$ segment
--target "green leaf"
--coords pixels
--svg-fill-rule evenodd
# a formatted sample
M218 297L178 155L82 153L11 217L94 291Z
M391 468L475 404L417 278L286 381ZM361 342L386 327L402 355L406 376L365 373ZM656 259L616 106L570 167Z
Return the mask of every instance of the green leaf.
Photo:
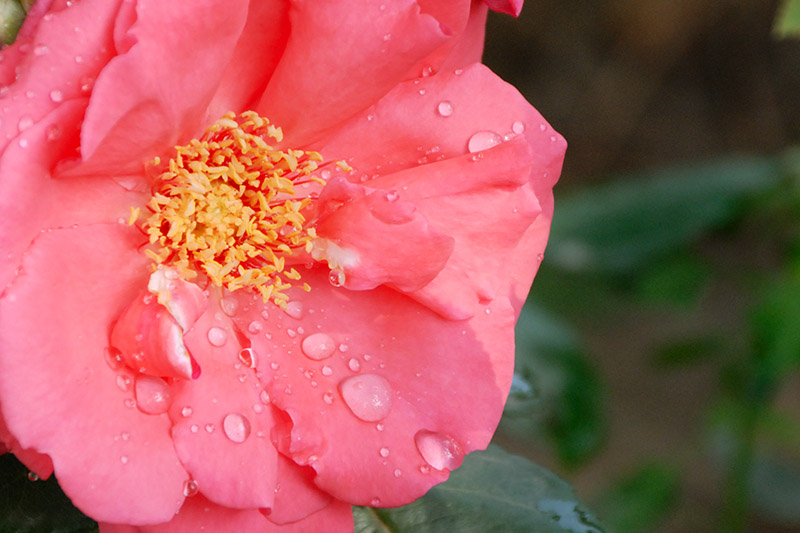
M473 453L466 457L462 467L452 473L448 481L431 489L426 495L411 504L394 509L354 508L355 533L412 532L416 533L437 532L481 533L498 532L575 533L603 533L603 529L592 515L576 498L570 486L550 472L521 457L509 454L494 445L485 451Z
M575 466L585 461L601 447L606 435L606 423L603 413L603 400L600 382L580 345L577 334L569 327L537 306L529 304L523 309L516 328L517 349L515 374L511 392L501 425L501 431L519 437L526 436L534 438L543 433L553 442L560 459L565 465Z
M768 396L786 374L800 366L800 292L800 279L789 278L776 280L767 288L751 320L755 344L755 370L759 378L757 383L762 390L756 391L757 395Z
M656 263L637 280L637 291L642 300L658 304L668 304L685 308L696 304L710 276L709 269L695 258L684 254Z
M673 468L659 464L648 464L641 467L631 475L614 484L607 492L598 506L610 530L616 533L635 533L645 531L655 531L659 523L675 508L679 493L679 481L677 473Z
M800 0L783 0L777 15L773 29L775 35L781 38L794 37L800 36Z
M9 44L13 43L21 25L25 17L25 12L19 2L15 0L0 0L0 40L4 44Z
M88 533L97 531L97 524L76 509L62 491L53 477L47 480L30 481L28 469L11 454L0 455L0 533Z
M712 335L701 335L668 342L656 348L652 361L656 367L668 369L683 367L706 361L723 353L724 344L720 338Z
M777 185L783 176L782 167L777 159L739 156L692 166L663 169L642 175L633 176L611 183L586 189L558 201L546 259L550 265L577 272L632 273L648 263L692 242L708 231L734 219L744 201Z

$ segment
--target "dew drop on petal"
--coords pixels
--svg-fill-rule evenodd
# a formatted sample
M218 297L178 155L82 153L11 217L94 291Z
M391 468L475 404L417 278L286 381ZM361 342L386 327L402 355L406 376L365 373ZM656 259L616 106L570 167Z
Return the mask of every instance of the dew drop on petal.
M453 112L453 106L452 102L448 101L441 101L437 106L437 110L438 114L444 117L449 117Z
M213 327L208 330L207 334L208 342L214 346L219 347L225 345L228 336L227 332L223 329L219 327Z
M131 385L132 381L131 376L121 374L116 376L116 384L122 391L126 391L130 390Z
M215 430L215 426L216 425L208 423L210 424L206 424L204 427L207 433L211 433Z
M141 375L137 377L135 384L135 395L138 408L145 413L155 415L165 413L170 407L172 400L172 394L169 384L161 378L147 375Z
M259 396L260 401L264 404L266 405L270 403L271 399L269 394L266 390L262 390Z
M376 498L373 498L370 503L371 506L374 507L378 506L380 503L380 499Z
M229 413L223 420L223 430L226 436L232 441L236 443L242 443L250 436L250 423L248 419L239 413Z
M459 466L463 460L463 452L457 442L451 437L447 435L426 430L421 430L416 433L414 438L417 449L427 463L432 467L440 471L447 470L453 470Z
M402 471L399 469L395 469L393 473L395 477L400 477L402 475Z
M40 45L35 47L33 51L34 55L38 56L42 56L47 54L49 51L48 47L45 45Z
M187 417L191 416L193 411L191 407L190 406L186 406L182 408L181 413L182 417Z
M199 427L195 424L194 424L190 426L190 431L193 433L197 433L199 429Z
M226 315L231 317L235 315L238 309L238 302L233 298L224 298L220 300L220 306L222 310Z
M56 124L50 124L46 129L46 137L48 141L54 141L61 137L61 131L60 127Z
M37 481L40 479L38 475L34 472L30 471L27 475L28 480L32 482Z
M183 492L186 497L192 497L198 493L198 483L193 479L189 479L185 481L184 486Z
M60 103L63 99L63 92L57 89L55 89L50 91L49 96L52 102L56 103Z
M336 269L332 269L329 273L329 281L333 287L339 287L343 286L346 280L344 272L340 270Z
M470 153L474 153L488 149L501 143L503 139L501 136L494 132L490 131L480 131L471 136L468 142L468 149Z
M34 122L32 118L28 116L24 116L22 117L21 117L18 123L18 129L21 133L22 132L33 126Z
M334 400L334 396L331 392L327 392L323 394L323 400L326 404L330 405L333 404Z
M297 319L301 319L303 315L303 306L302 302L296 301L290 301L284 310L285 313L292 318Z
M310 335L303 339L301 346L303 353L309 358L313 360L322 360L331 356L336 348L334 341L330 336L324 333L316 333Z
M239 353L238 357L241 362L246 366L250 368L255 368L256 364L256 354L252 348L243 348Z
M360 362L355 358L351 358L348 363L348 366L352 372L357 372L360 370Z
M263 324L259 321L257 320L253 320L248 326L248 331L252 334L257 334L261 332L263 328Z
M123 359L120 350L117 349L111 346L109 346L104 349L104 358L108 366L113 370L119 370L123 365Z
M514 121L512 125L512 131L516 134L521 134L524 132L526 127L524 122L520 121Z
M379 452L380 456L385 458L389 456L390 454L390 452L388 448L384 447L379 450Z
M123 464L127 464L129 460L130 459L126 456L124 455L120 457L120 462Z
M321 372L324 376L331 376L333 373L333 371L331 367L326 365L322 367Z
M348 378L339 383L339 388L342 396L347 406L356 417L364 421L373 422L384 419L388 414L391 408L392 398L392 391L387 379L374 374L365 374Z

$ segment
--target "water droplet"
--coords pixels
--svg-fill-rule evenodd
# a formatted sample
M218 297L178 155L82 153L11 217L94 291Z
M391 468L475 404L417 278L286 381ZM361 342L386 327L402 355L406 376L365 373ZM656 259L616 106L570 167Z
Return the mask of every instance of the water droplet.
M232 441L238 443L244 442L250 436L250 423L248 419L239 413L232 413L225 416L223 420L223 430L226 436Z
M38 56L42 56L47 54L49 51L48 47L45 45L40 45L35 47L33 51L34 55Z
M340 344L338 348L340 352L344 352L343 353L348 351L349 347L348 345L343 343L344 344Z
M503 139L497 133L490 131L480 131L471 136L468 142L468 149L470 153L474 153L488 149L501 143Z
M129 391L132 383L132 380L130 376L122 374L116 376L116 383L118 387L123 391Z
M262 322L255 320L248 325L248 331L252 334L257 334L261 332L263 328Z
M344 379L339 385L340 392L346 404L356 417L364 421L372 422L381 420L387 416L391 408L391 387L385 378L374 374L365 374Z
M389 41L391 38L391 33L386 33L385 35L384 33L383 40L385 41Z
M334 396L331 392L327 392L323 394L323 400L326 404L330 405L333 404L334 400Z
M391 190L385 193L385 199L390 203L396 202L399 198L399 194L395 190Z
M271 399L269 394L266 390L262 390L259 396L260 401L264 404L267 405L270 403Z
M21 133L22 132L33 126L34 122L32 118L28 116L24 116L22 117L21 117L18 123L18 129Z
M38 475L35 472L29 471L27 475L28 480L32 482L37 481L40 479Z
M199 429L199 427L195 424L194 424L190 426L190 431L193 433L197 433Z
M463 72L463 69L458 68L460 69L454 69L454 73L456 76L460 76Z
M309 358L313 360L322 360L331 356L335 350L335 344L332 338L328 335L324 333L316 333L308 336L302 341L301 348L304 354Z
M379 505L380 503L380 499L378 498L373 498L370 503L371 506L374 507Z
M416 433L414 438L417 449L427 463L434 468L441 471L446 470L452 470L458 467L463 460L463 452L457 442L451 437L447 435L426 430L421 430Z
M238 301L233 298L224 298L220 300L220 306L222 310L226 315L231 317L235 315L238 309Z
M181 415L185 418L191 416L192 416L192 408L187 405L187 406L182 409L181 410Z
M225 345L228 336L227 332L223 329L219 327L213 327L208 330L207 336L209 343L215 346L220 347Z
M215 430L215 426L216 425L208 423L210 424L206 424L204 427L207 433L211 433Z
M444 117L449 117L453 112L454 107L451 101L441 101L437 106L437 110L438 114Z
M189 479L185 481L184 486L183 492L186 497L190 497L195 496L198 492L198 483L193 479Z
M246 366L250 368L255 368L256 364L256 354L252 348L245 348L240 351L238 357L241 362Z
M333 373L333 371L331 367L326 365L322 367L321 372L324 376L331 376Z
M525 126L524 122L520 121L514 121L512 125L512 131L516 134L522 134L525 130Z
M75 63L82 63L83 61L83 57L79 55L76 55L74 58Z
M271 364L270 362L270 366L272 370L278 370L279 366L280 365L276 362L272 362Z
M344 272L340 270L336 269L332 269L329 273L329 282L335 287L339 287L343 286L346 280Z
M385 458L389 456L390 454L390 452L388 448L384 447L379 450L379 452L380 456Z
M50 91L49 96L52 102L56 103L60 103L63 99L63 92L57 89L53 89L55 90Z
M380 432L382 432L383 431L385 427L383 423L380 423L376 424L376 430Z
M171 388L167 382L158 377L145 375L141 375L137 377L135 384L135 395L138 408L144 413L156 415L165 413L170 407L172 400Z
M254 404L252 406L253 411L258 414L262 413L264 410L264 408L262 404L258 403Z
M127 456L124 455L120 457L120 461L123 465L128 463L129 459Z
M542 132L546 131L547 127L548 126L544 123L540 123L539 128Z
M61 137L61 131L60 127L56 124L50 124L46 129L46 137L48 141L54 141Z
M131 434L128 432L122 432L121 435L123 441L128 441L130 438Z
M400 477L402 475L402 471L399 469L395 469L393 473L395 477Z
M290 317L298 320L302 318L303 314L303 304L298 301L290 301L284 311Z
M372 357L370 354L366 354L366 352L363 357L365 361L369 361Z
M104 349L104 358L108 366L113 370L119 370L123 365L123 359L120 350L117 349L111 346L109 346Z
M351 358L348 363L348 366L352 372L357 372L360 370L360 362L355 358Z
M427 474L430 473L430 467L426 465L423 465L419 467L419 471L423 474Z

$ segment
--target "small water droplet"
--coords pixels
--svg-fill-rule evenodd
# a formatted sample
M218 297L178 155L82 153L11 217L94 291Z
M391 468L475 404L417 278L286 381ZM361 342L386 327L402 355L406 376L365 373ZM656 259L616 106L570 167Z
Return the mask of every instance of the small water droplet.
M344 272L340 270L336 269L332 269L329 273L329 282L335 287L339 287L343 286L346 280Z
M376 430L380 432L382 432L383 431L385 427L383 423L380 423L376 424Z
M423 474L427 474L430 473L430 467L426 465L423 465L419 467L419 471Z
M303 304L298 301L290 301L284 311L290 317L298 320L302 318L303 314Z
M18 145L22 148L27 148L29 144L29 141L25 138L23 138L18 141Z
M421 430L416 433L414 438L417 449L425 461L432 467L440 471L447 470L453 470L459 466L463 460L463 452L457 442L451 437L447 435L426 430Z
M207 423L204 427L207 433L212 433L215 429L215 425L210 423L208 425Z
M262 413L264 410L264 406L259 403L255 403L257 404L253 404L252 407L253 411L258 414Z
M255 320L248 325L248 331L252 334L257 334L261 332L263 328L263 324L259 321Z
M255 368L257 360L256 358L256 354L252 348L243 348L239 353L238 357L241 362L246 366L250 368Z
M379 450L379 452L380 456L385 458L389 456L390 454L390 452L388 448L384 447Z
M453 114L454 107L451 101L441 101L437 106L437 110L438 114L444 117L448 117Z
M279 366L280 365L276 362L272 362L271 364L270 362L270 366L272 370L278 370Z
M348 362L348 366L352 372L358 372L360 369L360 362L355 358L351 358Z
M390 203L396 202L399 198L399 193L395 190L391 190L385 193L385 199Z
M383 40L385 41L389 41L391 38L391 33L386 33L385 35L384 33Z
M122 374L116 376L116 383L118 387L123 391L129 391L132 383L132 380L130 376Z
M322 179L327 181L331 176L331 171L328 169L323 169L321 172L321 177Z
M147 414L157 415L165 413L170 407L172 400L172 393L169 384L164 380L158 377L146 375L141 375L137 377L135 384L135 397L139 410Z
M220 301L220 307L225 314L232 317L236 314L239 305L237 300L233 298L222 298Z
M343 343L344 344L340 344L338 348L340 352L344 352L343 353L348 351L349 347L348 345Z
M512 131L516 134L522 134L525 130L525 123L521 121L514 121L512 125Z
M402 471L399 469L395 469L393 473L395 477L400 477L402 475Z
M194 424L190 426L190 431L193 433L197 433L199 429L199 427L195 424Z
M471 136L468 142L468 149L470 153L474 153L488 149L501 143L502 139L498 134L492 131L480 131Z
M454 70L454 74L457 76L459 76L463 73L463 69L459 68Z
M269 394L266 390L262 390L259 396L260 401L264 404L267 405L270 403L271 399Z
M38 56L42 56L47 54L49 51L48 47L45 45L40 45L35 47L33 51L34 55Z
M321 372L324 376L331 376L333 373L333 371L331 367L326 365L322 367Z
M56 124L50 124L46 129L46 137L48 141L54 141L61 137L61 131L60 127Z
M339 389L344 400L351 412L358 418L364 421L372 422L381 420L387 416L391 408L392 400L392 392L391 387L386 379L374 374L365 374L348 378L339 383Z
M50 91L49 96L52 102L57 103L59 103L63 101L63 92L57 89L53 89L55 90Z
M40 479L38 475L35 472L29 471L27 475L28 480L32 482L38 481Z
M74 58L75 63L79 63L79 64L83 62L83 57L79 55L76 55Z
M216 347L220 347L225 345L228 336L227 332L223 329L219 327L213 327L208 330L207 336L209 343Z
M380 499L378 498L373 498L370 503L371 506L374 507L378 506L380 503Z
M186 497L190 497L195 496L198 492L198 483L193 479L189 479L185 481L184 486L183 492Z
M109 346L104 349L104 358L107 364L111 369L115 371L120 369L123 365L123 359L120 350L117 349L111 346Z
M120 461L123 465L128 463L129 459L127 456L124 455L120 457Z
M334 400L334 396L331 392L327 392L323 394L323 400L326 404L330 405L333 404Z
M182 408L181 413L182 417L187 417L191 416L193 411L191 407L190 406L186 406Z
M313 360L322 360L331 356L335 350L336 346L333 339L328 335L324 333L316 333L308 336L302 341L301 348L304 354L309 358Z
M246 417L238 413L229 413L223 420L223 430L226 436L232 441L236 443L242 443L250 436L250 422Z
M19 119L18 125L18 131L22 132L33 126L34 120L28 116L24 116Z

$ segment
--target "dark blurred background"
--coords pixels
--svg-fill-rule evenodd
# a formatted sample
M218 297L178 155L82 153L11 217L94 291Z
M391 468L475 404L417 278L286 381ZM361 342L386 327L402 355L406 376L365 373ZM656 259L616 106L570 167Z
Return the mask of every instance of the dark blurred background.
M518 379L497 441L510 450L527 455L567 479L613 531L697 532L702 531L800 532L800 242L797 141L800 136L800 39L779 39L772 30L780 3L770 0L528 0L519 19L490 14L484 60L497 73L516 86L569 142L563 174L556 191L556 219L549 249L518 330Z

